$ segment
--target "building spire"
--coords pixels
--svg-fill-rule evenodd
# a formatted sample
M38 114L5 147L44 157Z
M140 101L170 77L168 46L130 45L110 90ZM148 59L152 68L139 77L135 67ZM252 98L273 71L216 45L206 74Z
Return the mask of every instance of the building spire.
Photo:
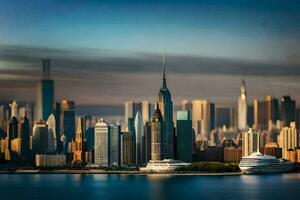
M166 81L165 66L165 48L163 51L163 83L162 88L167 88Z

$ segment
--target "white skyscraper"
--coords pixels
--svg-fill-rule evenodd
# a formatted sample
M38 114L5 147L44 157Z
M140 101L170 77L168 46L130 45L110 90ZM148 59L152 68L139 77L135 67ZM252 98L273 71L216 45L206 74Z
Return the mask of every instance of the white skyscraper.
M143 127L143 121L142 116L140 112L141 111L137 111L137 113L135 119L135 127L136 145L136 163L137 165L141 165L142 163L142 145Z
M246 132L243 132L242 135L242 155L244 156L248 156L255 152L259 152L259 133L255 130L251 128Z
M105 166L109 166L109 128L107 123L102 119L100 121L95 124L94 135L94 140L95 144L94 151L94 157L95 163L96 165Z
M50 153L55 152L57 148L56 139L56 123L54 114L51 114L48 118L46 123L48 127L48 152Z
M247 127L247 96L246 91L245 82L243 79L240 89L240 94L238 100L238 129L241 130L245 130Z

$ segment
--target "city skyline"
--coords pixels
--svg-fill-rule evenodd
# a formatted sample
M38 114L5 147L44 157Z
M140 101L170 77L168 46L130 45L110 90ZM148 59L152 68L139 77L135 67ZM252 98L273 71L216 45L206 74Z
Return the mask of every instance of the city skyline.
M41 78L41 58L51 58L52 78L56 81L55 89L56 99L70 99L76 101L77 105L121 105L125 101L133 99L137 101L146 100L154 102L161 78L162 58L162 50L166 48L166 67L168 74L169 87L172 91L174 105L178 105L182 99L206 99L217 103L235 105L241 81L244 77L247 83L248 103L257 97L263 98L268 94L278 98L284 95L290 95L299 103L300 95L296 91L300 90L299 46L299 40L297 36L300 31L298 23L300 18L297 1L290 1L288 5L276 0L271 5L267 1L251 2L235 2L217 1L213 3L207 1L195 2L197 1L180 2L160 1L156 2L148 1L123 3L118 1L108 2L91 1L85 4L76 4L71 1L60 2L56 1L40 2L29 1L26 5L20 1L10 2L2 1L0 8L0 24L5 28L0 30L0 99L4 101L15 99L34 102L36 82Z

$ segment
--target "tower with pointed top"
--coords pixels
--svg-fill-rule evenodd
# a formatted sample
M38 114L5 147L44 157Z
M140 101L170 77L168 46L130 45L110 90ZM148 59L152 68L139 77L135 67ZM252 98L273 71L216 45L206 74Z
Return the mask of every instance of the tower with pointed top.
M241 130L245 130L247 127L247 95L246 91L245 80L243 80L240 89L240 94L238 100L238 129Z
M164 50L163 57L163 73L162 86L160 90L159 90L157 102L163 119L162 140L162 152L161 150L162 156L161 154L162 159L172 159L174 158L173 133L173 104L171 99L171 95L166 82L165 61L165 52Z
M82 125L82 119L80 116L78 119L77 131L76 136L75 143L74 148L75 146L73 157L73 163L81 164L84 163L84 157L83 142Z

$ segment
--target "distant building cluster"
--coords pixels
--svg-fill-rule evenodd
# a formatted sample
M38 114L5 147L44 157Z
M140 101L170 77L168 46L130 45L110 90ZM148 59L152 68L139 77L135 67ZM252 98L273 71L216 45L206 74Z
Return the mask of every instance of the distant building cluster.
M284 96L279 100L268 95L264 100L255 99L251 105L247 98L246 84L243 79L236 106L232 107L219 106L212 102L202 99L196 99L191 101L185 100L181 102L181 109L174 113L173 104L170 91L167 86L165 67L165 62L163 62L163 73L162 84L157 96L157 102L144 101L140 102L130 101L125 102L124 126L117 124L110 124L103 119L95 119L91 116L76 116L75 109L75 101L63 100L58 102L54 95L54 82L51 78L50 73L51 60L45 58L42 62L43 75L37 86L37 94L36 103L19 106L15 100L8 105L0 105L0 163L11 164L18 166L57 167L103 167L107 168L127 166L140 167L150 162L167 160L178 160L188 163L199 161L216 161L238 163L243 156L247 156L255 152L260 152L264 154L286 159L295 162L300 162L299 136L300 120L300 109L296 109L296 102L289 96Z

